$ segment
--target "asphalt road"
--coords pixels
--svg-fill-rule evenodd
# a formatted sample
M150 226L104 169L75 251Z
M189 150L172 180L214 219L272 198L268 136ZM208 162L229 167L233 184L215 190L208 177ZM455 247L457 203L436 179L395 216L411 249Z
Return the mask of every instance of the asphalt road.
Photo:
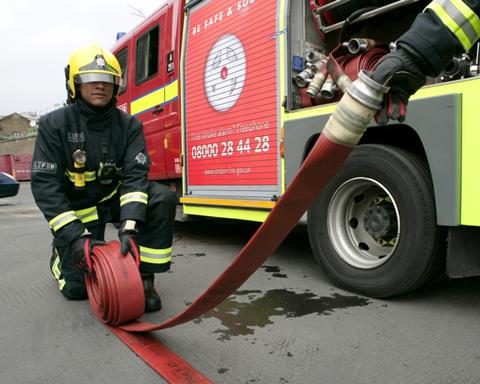
M233 295L220 306L198 319L174 328L154 333L154 337L216 383L306 383L353 383L357 384L388 383L480 383L480 278L441 282L392 300L374 300L334 288L313 260L305 232L299 230L292 233L272 257ZM0 383L74 383L160 383L165 382L123 344L93 316L87 301L69 302L62 298L49 271L50 236L47 224L33 203L28 183L24 183L18 196L0 200L0 339ZM176 224L172 272L157 276L156 286L163 297L164 310L145 317L159 322L177 313L196 298L229 263L257 228L256 224L218 220ZM115 238L115 229L111 226L106 233L109 238Z

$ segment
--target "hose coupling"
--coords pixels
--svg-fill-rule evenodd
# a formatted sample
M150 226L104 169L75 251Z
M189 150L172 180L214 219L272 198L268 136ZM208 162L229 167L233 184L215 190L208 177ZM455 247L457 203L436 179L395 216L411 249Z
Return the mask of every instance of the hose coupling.
M337 86L330 75L328 77L324 83L320 91L320 94L323 99L330 100L334 99L337 93Z
M322 53L318 51L314 50L312 50L308 52L306 56L306 60L311 63L314 63L320 61L324 61L326 60L326 56Z
M353 38L348 41L349 42L344 43L349 53L354 55L359 53L364 52L372 48L377 44L375 40L363 38Z
M324 56L321 60L316 62L318 68L313 78L310 82L307 90L307 94L311 97L316 97L321 90L323 85L327 78L328 74L328 70L326 65L327 61L327 57Z
M389 91L389 87L383 85L376 82L370 78L366 75L365 71L362 70L359 74L357 79L348 87L347 86L346 92L354 99L364 106L373 110L377 111L381 109L382 104L384 95Z
M307 67L301 72L297 75L295 76L294 80L297 86L301 88L306 87L310 82L313 78L315 74L314 69L311 68L313 67Z

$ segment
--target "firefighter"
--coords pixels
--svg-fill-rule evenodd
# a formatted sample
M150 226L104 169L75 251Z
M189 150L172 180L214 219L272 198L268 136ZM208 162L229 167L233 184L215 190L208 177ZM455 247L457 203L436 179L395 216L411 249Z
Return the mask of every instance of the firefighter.
M94 44L79 49L73 53L65 70L68 98L66 107L52 112L41 118L33 157L31 187L36 203L48 222L53 236L53 253L50 263L51 270L58 282L61 293L68 299L85 299L87 295L84 281L85 257L95 243L104 239L105 224L109 222L120 223L118 234L122 255L140 256L140 270L144 285L147 313L161 309L161 299L154 287L154 273L165 272L170 269L174 218L177 199L175 194L165 186L147 181L147 174L151 162L146 147L142 124L137 119L126 114L116 108L116 99L121 81L121 68L115 56L107 50Z
M480 0L434 0L416 18L410 29L399 38L395 50L385 56L368 76L380 84L388 85L390 89L383 101L383 107L376 116L377 123L385 124L391 119L405 121L408 98L426 83L426 76L438 76L442 70L456 54L469 51L480 36Z

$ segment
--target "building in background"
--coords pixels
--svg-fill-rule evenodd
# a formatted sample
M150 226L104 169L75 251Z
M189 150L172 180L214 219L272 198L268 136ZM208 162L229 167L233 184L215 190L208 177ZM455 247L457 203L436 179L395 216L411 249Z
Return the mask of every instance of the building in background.
M38 117L34 114L29 113L21 114L16 112L6 116L0 117L0 172L5 172L13 176L20 181L25 181L30 180L30 175L31 161L37 133L37 127Z
M13 113L4 117L0 118L0 141L1 141L19 138L27 136L34 131L36 124L35 120L31 120L18 113Z

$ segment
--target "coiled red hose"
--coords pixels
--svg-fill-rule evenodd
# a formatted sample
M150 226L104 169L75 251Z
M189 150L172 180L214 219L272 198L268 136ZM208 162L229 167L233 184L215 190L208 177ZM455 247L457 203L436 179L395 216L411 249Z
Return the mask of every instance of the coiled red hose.
M372 71L380 59L389 52L387 46L383 44L377 45L360 54L352 55L341 53L346 49L340 45L333 51L332 51L336 61L343 72L353 81L357 79L359 73L363 70L368 71ZM318 96L312 99L306 92L306 88L300 88L299 91L302 108L313 106L311 105L320 105L339 101L343 94L339 89L333 99L325 99Z
M90 256L92 273L86 275L86 286L91 307L96 316L104 323L115 326L134 320L144 315L145 300L143 290L143 283L136 262L132 257L121 255L119 241L111 241L103 245L94 246Z
M350 77L354 81L357 77L361 70L371 71L383 56L388 53L387 49L383 47L374 47L358 55L357 55L347 59L340 64L345 74Z

